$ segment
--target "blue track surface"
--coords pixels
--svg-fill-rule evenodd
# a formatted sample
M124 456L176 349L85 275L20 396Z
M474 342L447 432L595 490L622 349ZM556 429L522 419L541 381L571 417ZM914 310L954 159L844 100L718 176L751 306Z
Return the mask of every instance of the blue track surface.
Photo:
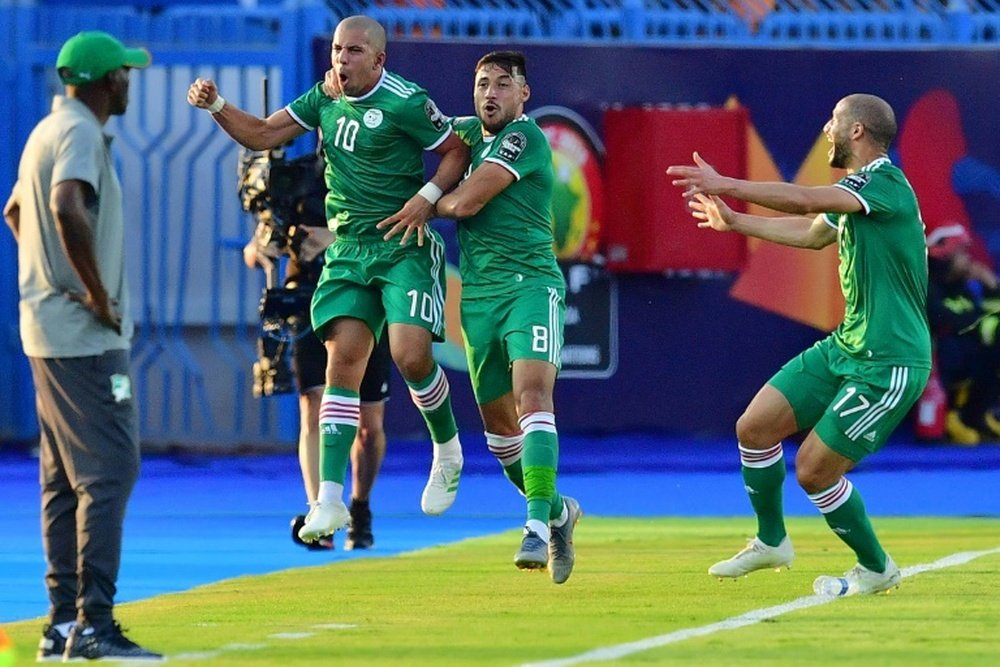
M426 517L419 513L419 501L429 457L426 445L409 442L392 443L372 500L377 548L370 552L309 552L290 543L288 523L291 515L306 509L295 454L222 458L147 456L129 509L118 601L130 601L239 576L360 557L384 556L518 528L523 518L523 499L514 493L476 435L466 436L466 470L457 502L444 517ZM580 499L587 514L609 516L746 516L748 535L753 527L733 443L615 435L607 438L561 438L561 490ZM974 449L892 443L851 475L873 515L1000 516L1000 446L985 445ZM0 454L0 533L6 537L0 544L0 623L41 616L48 610L43 585L44 564L39 535L37 461L22 454ZM816 514L789 474L785 503L790 516Z

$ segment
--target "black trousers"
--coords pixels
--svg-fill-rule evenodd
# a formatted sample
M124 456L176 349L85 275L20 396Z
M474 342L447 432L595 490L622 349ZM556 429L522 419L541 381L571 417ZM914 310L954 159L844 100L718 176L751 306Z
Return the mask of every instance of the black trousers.
M45 581L50 600L50 619L53 624L74 620L89 623L99 630L110 624L121 558L122 532L126 506L139 472L138 417L129 374L129 351L113 350L97 356L70 358L29 358L36 390L36 401L40 430L40 470L42 535L47 564Z

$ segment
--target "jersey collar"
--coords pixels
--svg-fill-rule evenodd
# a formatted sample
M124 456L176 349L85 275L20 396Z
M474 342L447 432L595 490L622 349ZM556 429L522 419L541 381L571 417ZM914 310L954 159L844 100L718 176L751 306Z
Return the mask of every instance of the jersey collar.
M386 77L387 73L384 66L379 79L379 80L371 90L363 95L357 97L353 97L345 95L344 98L349 101L353 102L365 100L381 88Z

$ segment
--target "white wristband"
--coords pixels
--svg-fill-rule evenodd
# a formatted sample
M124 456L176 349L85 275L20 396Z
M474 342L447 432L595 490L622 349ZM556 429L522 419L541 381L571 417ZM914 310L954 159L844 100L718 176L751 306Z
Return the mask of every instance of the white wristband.
M212 104L204 108L211 114L216 114L220 112L223 108L226 102L226 100L219 94L216 99Z
M432 182L427 182L416 192L432 204L436 204L438 200L442 197L443 192L437 185Z

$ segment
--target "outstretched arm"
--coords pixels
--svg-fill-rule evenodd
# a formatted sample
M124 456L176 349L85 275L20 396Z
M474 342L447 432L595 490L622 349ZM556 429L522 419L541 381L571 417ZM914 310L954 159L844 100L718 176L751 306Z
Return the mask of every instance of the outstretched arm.
M384 219L377 224L378 229L390 227L383 238L387 240L402 232L401 245L406 245L411 235L416 231L418 245L422 247L424 239L424 226L434 213L434 206L440 198L441 193L451 188L458 182L469 163L469 147L453 132L433 151L442 157L436 172L429 182L396 213Z
M721 231L730 231L788 246L811 249L820 249L836 241L838 231L827 223L823 213L813 218L796 216L780 217L776 218L737 213L724 203L719 197L695 193L690 203L693 217L699 220L698 227Z
M213 118L233 139L246 148L253 150L267 150L280 146L305 133L306 129L294 121L290 114L283 108L273 113L265 119L250 114L238 108L220 96L214 81L198 78L190 85L187 97L188 103L198 108L213 110L221 101L221 108L211 114Z
M668 168L665 172L676 177L671 184L685 188L684 197L689 198L699 194L726 196L757 204L778 211L795 214L836 213L853 213L863 209L861 202L846 190L832 186L804 186L780 182L755 182L722 176L695 151L693 158L695 165L675 165Z

